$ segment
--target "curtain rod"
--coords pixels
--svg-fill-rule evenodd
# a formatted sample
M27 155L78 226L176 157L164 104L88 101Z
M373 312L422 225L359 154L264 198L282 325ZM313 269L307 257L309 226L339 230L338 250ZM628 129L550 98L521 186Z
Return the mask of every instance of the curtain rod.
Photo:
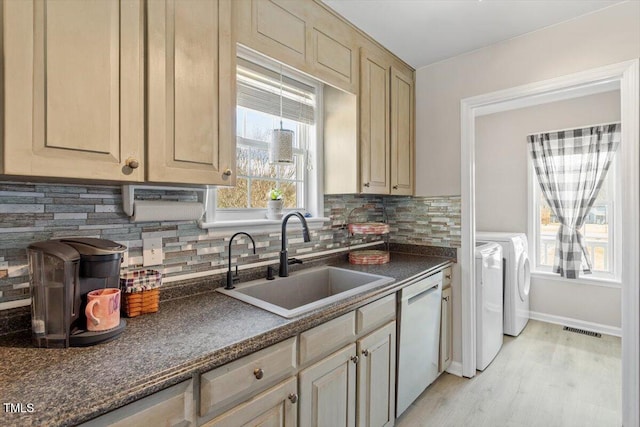
M532 135L545 134L560 132L565 131L563 132L570 131L580 129L585 129L587 128L608 125L621 124L621 121L616 121L614 122L608 122L604 123L587 125L561 129L544 131L538 132L534 132L527 135L527 137Z

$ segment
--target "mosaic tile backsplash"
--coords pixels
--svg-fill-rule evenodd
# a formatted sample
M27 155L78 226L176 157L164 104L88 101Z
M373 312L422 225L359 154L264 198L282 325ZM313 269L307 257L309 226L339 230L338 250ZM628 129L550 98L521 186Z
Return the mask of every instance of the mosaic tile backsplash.
M200 229L194 221L133 223L123 211L120 186L88 186L53 184L0 182L0 333L11 329L18 316L25 316L30 295L26 248L30 243L55 238L71 236L99 237L120 242L128 246L129 269L142 265L142 240L149 237L162 237L164 257L163 266L158 266L168 281L174 282L208 271L222 268L228 263L227 250L229 236L221 236L219 231ZM384 219L385 213L391 229L390 243L405 243L431 246L460 247L460 197L432 198L358 195L325 196L324 216L331 219L320 228L311 232L311 242L304 244L299 227L288 227L289 252L292 256L338 249L379 239L378 237L350 237L344 227L350 214L353 222L366 218L370 221ZM271 232L263 234L251 233L256 241L257 250L255 256L251 252L248 239L237 239L234 243L234 257L239 256L242 264L270 261L277 263L280 246L280 232ZM188 192L155 191L140 191L141 199L193 200L197 195Z

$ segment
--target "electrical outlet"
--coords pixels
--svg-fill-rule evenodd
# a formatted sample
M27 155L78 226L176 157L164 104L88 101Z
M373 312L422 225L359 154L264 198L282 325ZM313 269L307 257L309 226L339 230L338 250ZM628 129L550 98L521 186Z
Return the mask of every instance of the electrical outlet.
M151 266L158 265L162 264L163 260L162 238L148 238L143 240L143 266Z

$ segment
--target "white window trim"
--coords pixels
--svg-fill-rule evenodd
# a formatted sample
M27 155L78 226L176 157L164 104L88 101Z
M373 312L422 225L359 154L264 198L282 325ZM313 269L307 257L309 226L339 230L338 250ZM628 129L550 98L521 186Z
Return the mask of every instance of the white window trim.
M312 216L305 219L311 229L318 229L331 218L323 217L324 212L323 135L323 98L322 83L305 77L295 70L283 64L282 69L283 74L291 77L316 89L316 100L315 119L316 139L314 147L307 147L311 160L311 170L305 168L306 199L304 204L307 209L283 209L284 214L296 211ZM210 187L214 191L208 191L205 219L198 224L202 229L221 229L225 232L242 231L267 232L278 231L282 221L266 220L266 209L248 209L216 210L217 204L215 187ZM280 73L280 69L273 69L272 61L265 58L261 55L238 45L238 56Z
M539 224L538 217L539 207L538 203L540 192L535 171L528 153L527 154L527 183L528 213L527 217L529 241L529 257L531 264L531 276L537 278L555 280L573 284L581 284L617 288L621 288L622 258L622 172L622 167L618 166L619 161L617 155L608 172L614 172L615 182L613 193L614 217L614 230L610 244L613 251L613 274L594 272L590 275L582 276L576 279L569 279L562 277L548 269L540 268L538 264L538 249L537 244L539 232ZM586 126L577 126L574 128L584 128L596 125L588 125Z

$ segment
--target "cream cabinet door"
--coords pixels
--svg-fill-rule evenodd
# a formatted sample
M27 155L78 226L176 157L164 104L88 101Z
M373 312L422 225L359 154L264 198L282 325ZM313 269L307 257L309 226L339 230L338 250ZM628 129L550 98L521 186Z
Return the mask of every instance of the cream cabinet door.
M270 389L214 419L208 423L204 424L202 427L297 427L297 413L298 399L296 382L296 378L294 377Z
M347 24L341 21L328 11L318 5L314 5L310 26L310 56L311 70L316 77L348 92L357 93L358 89L358 51L355 31Z
M376 52L366 49L361 49L360 96L360 123L361 193L389 194L390 186L390 170L389 105L389 80L390 63L384 52Z
M415 148L414 137L414 83L412 75L407 75L392 67L391 72L391 87L390 92L391 102L390 106L391 154L391 195L413 195L414 191L415 159L414 152Z
M4 134L1 173L11 175L137 181L144 180L143 7L140 0L119 1L115 0L21 0L3 2L4 94Z
M311 1L289 0L237 0L233 2L238 42L297 69L305 70L307 66L307 15L312 5Z
M231 7L230 0L201 1L197 0L155 0L147 3L148 23L148 124L148 180L156 182L233 185L235 181L235 123L235 51L231 36Z
M448 368L452 361L452 312L451 289L450 286L442 290L441 315L440 340L439 373L443 372Z
M372 427L393 426L395 418L396 330L396 322L392 321L374 332L366 336L358 341L358 353L360 360L358 364L358 427Z
M358 360L356 354L356 344L351 344L299 373L300 388L300 426L313 426L350 427L355 426L356 414L356 364Z

